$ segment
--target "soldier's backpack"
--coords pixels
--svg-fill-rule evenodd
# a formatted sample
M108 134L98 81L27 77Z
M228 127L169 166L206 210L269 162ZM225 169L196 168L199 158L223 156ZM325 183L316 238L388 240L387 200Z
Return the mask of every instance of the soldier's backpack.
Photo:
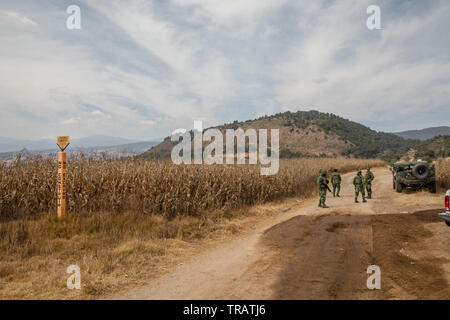
M354 183L355 185L359 185L362 184L362 180L360 176L357 175L354 179Z

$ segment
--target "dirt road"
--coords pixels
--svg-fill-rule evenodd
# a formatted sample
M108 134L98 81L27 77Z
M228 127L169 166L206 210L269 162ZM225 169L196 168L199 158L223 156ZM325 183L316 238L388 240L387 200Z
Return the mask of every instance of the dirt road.
M392 189L391 173L386 169L378 169L374 171L376 178L373 185L374 197L366 203L354 203L352 180L355 173L344 175L340 199L328 196L329 209L318 208L316 202L294 211L289 211L262 223L255 232L223 246L196 259L153 281L144 287L115 298L122 299L432 299L450 299L450 229L440 220L436 218L439 206L417 205L417 194L400 195L407 201L415 197L414 205L409 206L394 200L398 197ZM381 290L368 290L366 284L368 276L366 270L371 264L381 267Z

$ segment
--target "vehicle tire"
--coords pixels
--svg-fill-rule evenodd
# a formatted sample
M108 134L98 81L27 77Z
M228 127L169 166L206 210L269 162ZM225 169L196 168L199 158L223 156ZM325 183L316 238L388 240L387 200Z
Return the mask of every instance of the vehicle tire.
M412 167L412 174L418 179L424 179L428 177L430 172L429 173L429 168L425 164L419 163Z
M403 188L402 184L400 182L396 181L396 183L395 188L396 192L401 193Z
M396 187L395 183L395 180L393 180L393 187L394 191Z
M450 227L450 221L445 221L446 225Z
M430 193L436 193L436 182L434 181L429 184L429 189Z

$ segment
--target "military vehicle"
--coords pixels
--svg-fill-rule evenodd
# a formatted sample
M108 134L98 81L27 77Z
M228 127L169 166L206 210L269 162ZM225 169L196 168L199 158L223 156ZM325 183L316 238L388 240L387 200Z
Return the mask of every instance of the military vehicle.
M436 188L435 169L434 165L425 161L418 160L420 161L406 162L398 162L394 163L391 169L393 176L393 189L401 193L403 189L407 187L414 187L416 188L427 187L431 193L436 193Z

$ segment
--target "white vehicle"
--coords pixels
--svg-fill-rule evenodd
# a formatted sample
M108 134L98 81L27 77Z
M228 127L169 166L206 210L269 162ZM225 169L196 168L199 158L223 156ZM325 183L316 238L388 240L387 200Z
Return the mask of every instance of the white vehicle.
M445 210L447 210L443 213L438 214L438 217L444 220L447 226L450 226L450 210L449 206L450 190L447 190L445 197Z

